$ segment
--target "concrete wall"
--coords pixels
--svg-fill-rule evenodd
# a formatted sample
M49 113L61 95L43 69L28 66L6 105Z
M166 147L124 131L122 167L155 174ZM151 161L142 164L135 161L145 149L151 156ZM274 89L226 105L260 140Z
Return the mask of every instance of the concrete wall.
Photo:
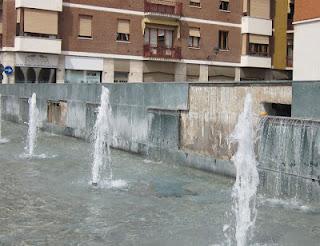
M177 121L179 117L178 113L172 116L171 111L187 110L188 100L188 84L104 84L110 91L110 102L113 112L114 131L113 132L113 146L119 148L135 152L147 153L147 146L153 147L154 146L158 147L165 143L171 146L178 146L178 132ZM27 98L31 97L33 92L37 94L37 103L40 110L40 124L43 129L63 134L81 138L89 139L96 115L96 109L100 103L101 85L87 85L65 84L56 85L44 84L17 84L12 86L0 85L0 93L2 94L4 118L18 122L24 122L28 120L28 107ZM66 118L58 120L59 124L53 124L48 121L48 102L66 103L65 112L60 113ZM167 135L168 139L160 139ZM164 134L165 131L171 134ZM174 128L176 133L172 132ZM153 134L149 134L151 130Z
M320 118L320 96L319 98L320 92L320 82L314 82L294 82L292 86L293 86L293 90L292 115L294 117L308 119L312 119L319 120Z
M243 110L244 98L247 93L251 93L253 97L254 111L257 117L255 121L259 120L259 113L266 111L262 103L267 102L286 104L291 104L291 86L287 84L249 84L241 83L243 84L219 85L211 85L205 86L199 85L191 85L189 95L189 111L181 113L181 148L188 152L194 152L209 156L213 156L218 159L228 160L232 157L233 149L229 139L237 121L239 115Z
M319 61L320 53L319 47L320 39L320 34L315 30L319 30L320 26L320 21L311 22L296 24L294 28L294 45L293 76L293 80L297 81L318 80L320 79L320 65Z
M291 104L291 88L288 82L266 84L241 82L243 83L224 83L216 84L161 83L103 84L110 89L110 102L112 107L114 128L113 133L113 147L147 155L153 159L190 166L234 177L235 173L234 165L229 161L234 150L228 139L235 125L239 114L243 109L243 101L246 93L251 92L254 98L254 109L257 115L264 110L261 104L263 102L269 102ZM42 129L70 136L89 139L96 116L96 110L100 101L101 85L55 84L17 84L13 85L0 85L0 92L3 96L3 115L7 119L19 122L28 122L28 104L27 99L35 92L38 98L37 103L40 110L40 117ZM62 102L64 111L60 113L62 118L55 124L48 122L48 102Z

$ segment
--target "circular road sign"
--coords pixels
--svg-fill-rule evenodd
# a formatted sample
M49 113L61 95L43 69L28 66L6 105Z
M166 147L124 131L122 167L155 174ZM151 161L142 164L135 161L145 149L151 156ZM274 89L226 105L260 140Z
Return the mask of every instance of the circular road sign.
M4 69L5 74L8 75L12 75L13 73L13 68L10 66L6 66Z

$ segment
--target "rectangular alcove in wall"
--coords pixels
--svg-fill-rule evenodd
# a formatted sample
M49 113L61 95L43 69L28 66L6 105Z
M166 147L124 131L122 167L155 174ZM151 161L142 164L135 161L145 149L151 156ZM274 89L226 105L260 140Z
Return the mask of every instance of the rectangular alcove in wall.
M61 126L65 126L66 124L67 106L67 102L63 101L48 101L47 106L47 122L56 125Z
M271 116L286 117L291 117L291 104L280 104L276 103L262 102L264 109L267 114L267 115Z
M29 120L29 98L20 98L19 101L19 113L22 121L24 122L28 122Z

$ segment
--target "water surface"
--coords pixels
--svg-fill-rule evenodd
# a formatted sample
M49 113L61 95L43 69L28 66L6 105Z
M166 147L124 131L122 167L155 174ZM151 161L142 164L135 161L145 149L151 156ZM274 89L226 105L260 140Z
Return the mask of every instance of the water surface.
M230 223L229 213L231 205L231 191L233 180L189 168L177 166L172 163L158 163L146 160L139 156L119 151L112 150L114 178L128 181L128 187L123 189L94 188L89 185L91 174L90 166L92 146L81 140L40 132L35 154L39 155L44 154L50 158L24 159L20 157L24 151L27 127L3 121L3 136L10 139L9 143L0 146L0 245L103 245L140 246L154 245L191 246L226 245L226 239L222 230L223 226ZM320 208L314 205L260 198L258 206L258 215L255 233L252 245L319 245L320 235Z

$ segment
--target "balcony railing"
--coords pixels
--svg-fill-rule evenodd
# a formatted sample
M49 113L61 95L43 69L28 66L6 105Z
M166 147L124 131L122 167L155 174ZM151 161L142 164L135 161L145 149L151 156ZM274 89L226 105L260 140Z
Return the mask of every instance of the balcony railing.
M147 0L145 0L144 5L144 12L147 13L153 13L158 15L173 16L181 17L182 13L182 3L177 3L166 1L155 1L151 2Z
M270 57L270 56L269 52L262 52L250 51L250 50L247 52L249 56L265 57Z
M144 45L144 56L147 57L153 58L176 59L182 59L181 52L181 48L179 47L172 48L160 47L152 47L149 45Z

